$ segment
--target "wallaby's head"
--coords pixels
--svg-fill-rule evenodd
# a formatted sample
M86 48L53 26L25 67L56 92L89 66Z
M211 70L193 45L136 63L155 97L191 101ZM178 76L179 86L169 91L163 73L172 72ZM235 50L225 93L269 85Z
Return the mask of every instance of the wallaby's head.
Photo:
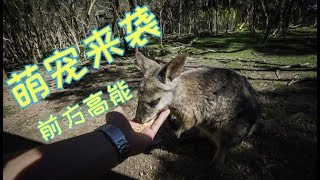
M173 97L176 84L175 79L181 74L183 66L186 60L186 55L179 55L168 63L163 66L152 60L147 58L141 53L137 51L136 54L136 62L138 66L142 71L144 75L142 80L141 85L138 96L138 105L135 119L141 122L141 123L145 123L154 118L163 110L169 105Z

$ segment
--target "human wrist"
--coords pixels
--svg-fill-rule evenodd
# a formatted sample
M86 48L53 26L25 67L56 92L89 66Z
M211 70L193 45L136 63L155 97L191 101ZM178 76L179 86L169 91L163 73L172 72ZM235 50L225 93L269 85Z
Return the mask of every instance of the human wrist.
M111 124L106 124L97 129L97 131L100 131L113 147L113 149L115 149L118 159L118 162L121 162L125 160L129 156L130 150L130 146L127 139L126 135L123 130L122 130L118 127Z
M115 163L115 164L119 163L119 159L120 159L118 154L117 149L112 143L110 139L106 138L106 137L102 131L96 131L98 130L91 132L97 137L97 141L99 142L101 150L102 148L103 150L103 154L109 157L107 158L110 158L110 161ZM108 155L111 154L114 156L112 156ZM114 155L115 153L116 155L115 157Z

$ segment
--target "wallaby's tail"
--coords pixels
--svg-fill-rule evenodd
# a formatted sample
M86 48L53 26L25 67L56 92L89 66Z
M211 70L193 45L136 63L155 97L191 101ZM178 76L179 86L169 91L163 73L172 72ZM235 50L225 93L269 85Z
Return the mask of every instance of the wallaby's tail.
M248 134L249 138L253 133L260 131L271 129L271 128L280 126L283 123L291 121L303 115L304 114L300 112L288 116L275 118L271 119L269 119L265 120L261 118L258 120L256 122L251 128L249 133Z
M257 120L255 124L251 127L249 134L248 132L248 137L249 137L256 132L257 132L269 129L278 125L279 125L279 121L278 117L277 119L273 119L263 120L262 118L258 120Z

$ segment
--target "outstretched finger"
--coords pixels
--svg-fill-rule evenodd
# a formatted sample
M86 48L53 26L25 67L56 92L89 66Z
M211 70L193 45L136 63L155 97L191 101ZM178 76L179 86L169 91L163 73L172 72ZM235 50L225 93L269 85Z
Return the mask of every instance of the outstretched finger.
M168 109L164 111L163 111L153 123L150 127L151 128L146 128L148 129L147 132L149 136L153 139L156 134L161 126L169 115L170 114L170 110Z

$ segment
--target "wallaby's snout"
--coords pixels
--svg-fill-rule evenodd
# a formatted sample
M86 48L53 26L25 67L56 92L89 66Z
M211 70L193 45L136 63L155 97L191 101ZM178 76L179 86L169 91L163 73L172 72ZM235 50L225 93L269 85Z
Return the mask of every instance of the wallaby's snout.
M149 121L154 117L156 116L156 112L152 112L154 111L148 107L146 102L141 97L139 101L138 100L138 105L135 118L136 121L141 123L145 123Z

